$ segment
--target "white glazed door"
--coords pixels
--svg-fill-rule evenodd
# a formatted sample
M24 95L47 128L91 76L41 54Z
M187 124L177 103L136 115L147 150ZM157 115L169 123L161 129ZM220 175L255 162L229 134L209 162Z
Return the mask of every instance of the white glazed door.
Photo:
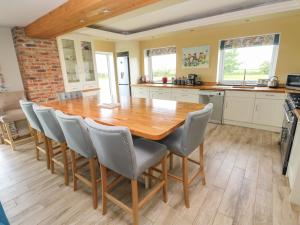
M80 70L78 55L76 51L76 40L67 38L63 38L58 40L59 52L62 69L62 71L64 79L65 88L67 92L70 91L74 91L81 90L82 86Z

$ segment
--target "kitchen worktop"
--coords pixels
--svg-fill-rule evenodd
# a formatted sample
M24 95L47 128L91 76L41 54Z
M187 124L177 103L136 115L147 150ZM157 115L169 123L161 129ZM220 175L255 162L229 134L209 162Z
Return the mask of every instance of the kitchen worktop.
M300 109L295 109L294 111L298 119L298 124L300 121L299 122L300 119Z
M220 85L212 85L208 84L192 86L184 85L164 84L144 83L146 84L134 84L130 86L145 87L150 87L169 88L182 88L193 89L208 90L225 91L223 90L243 91L249 91L264 92L268 92L285 93L286 89L281 87L277 88L261 87L256 87L256 86L252 88L251 86L249 87L243 88L245 87L239 87Z

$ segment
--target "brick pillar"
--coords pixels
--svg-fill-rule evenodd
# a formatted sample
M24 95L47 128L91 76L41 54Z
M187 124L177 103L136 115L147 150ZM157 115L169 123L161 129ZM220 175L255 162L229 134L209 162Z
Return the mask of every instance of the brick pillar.
M16 27L12 29L12 33L13 39L21 74L26 95L29 100L34 101L40 102L45 101L52 100L56 99L58 92L64 92L64 84L61 69L59 57L56 40L54 39L34 39L26 36L24 28Z

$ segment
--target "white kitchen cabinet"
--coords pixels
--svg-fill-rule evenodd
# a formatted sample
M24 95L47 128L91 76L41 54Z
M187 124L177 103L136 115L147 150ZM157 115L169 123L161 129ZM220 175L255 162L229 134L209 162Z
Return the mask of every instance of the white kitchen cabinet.
M142 87L132 86L131 89L132 97L141 98L149 98L149 88L147 87Z
M150 91L150 98L153 99L172 100L171 99L171 89L169 88L157 88L153 87L153 89L151 86Z
M176 101L187 102L195 103L199 103L199 90L197 89L191 89L177 88L173 88L172 91L172 99Z
M280 99L256 99L255 102L253 117L253 123L258 124L272 126L277 127L281 127L282 125L283 118L284 114L284 111L283 107L284 101Z
M224 111L224 115L223 113L224 120L228 120L242 122L251 123L253 114L253 110L254 106L255 98L248 97L236 97L226 96L225 98Z
M57 39L59 53L64 81L66 91L72 91L93 89L98 88L98 79L96 74L95 57L93 46L93 41L86 39L70 35L71 36L62 36Z

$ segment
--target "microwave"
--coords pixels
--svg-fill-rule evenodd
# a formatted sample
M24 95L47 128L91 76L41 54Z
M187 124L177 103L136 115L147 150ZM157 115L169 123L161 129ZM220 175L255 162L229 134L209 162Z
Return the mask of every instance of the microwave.
M291 74L287 76L286 87L288 89L293 89L300 90L300 74Z

